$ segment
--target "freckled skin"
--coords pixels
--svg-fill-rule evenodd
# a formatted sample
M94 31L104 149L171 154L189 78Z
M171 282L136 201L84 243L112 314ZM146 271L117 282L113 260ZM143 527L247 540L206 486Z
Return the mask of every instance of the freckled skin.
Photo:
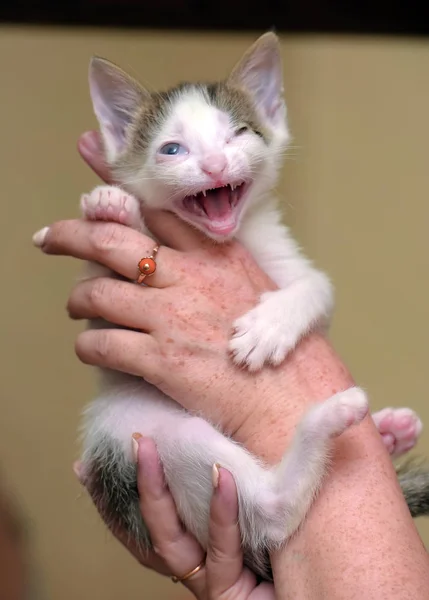
M122 97L107 88L107 99L96 90L93 97L103 131L107 155L115 177L130 192L140 196L144 207L152 207L164 197L163 209L171 209L201 230L214 231L213 239L219 242L226 220L219 217L221 210L234 219L228 230L231 236L239 230L256 258L265 252L266 266L273 268L267 247L275 239L272 256L280 259L283 273L271 271L272 285L258 275L244 252L231 259L232 242L217 247L210 241L218 270L212 268L209 278L200 275L210 270L210 261L197 252L193 256L197 274L192 289L203 301L192 303L192 311L177 285L178 301L165 306L174 337L158 349L165 372L149 373L148 383L155 383L168 397L172 396L193 412L210 406L212 422L220 423L239 440L254 414L274 429L284 397L259 407L260 393L248 398L249 373L243 367L261 369L264 364L270 365L254 383L261 390L285 359L294 359L288 354L298 346L306 332L316 330L330 311L331 297L329 281L303 258L285 229L278 226L275 209L266 210L264 245L255 244L262 237L250 218L245 229L240 211L233 210L232 183L254 191L262 181L268 190L282 144L288 136L280 121L269 121L283 110L279 87L274 90L274 105L270 87L280 82L277 42L270 83L253 89L255 79L251 54L226 82L205 86L184 83L173 91L150 94L131 81ZM279 425L283 436L290 442L297 424L313 395L319 400L303 419L286 454L283 445L277 448L278 458L285 456L275 471L263 467L241 447L232 443L205 420L188 415L163 396L154 401L154 390L141 386L139 398L135 387L110 387L107 406L113 431L105 433L95 426L93 443L91 425L87 437L95 492L101 505L144 546L150 541L138 511L133 463L129 461L131 428L141 421L142 435L153 435L164 467L167 483L176 499L182 521L204 546L206 538L205 524L211 488L210 469L219 456L235 477L241 506L239 516L246 562L262 577L271 578L267 550L284 543L298 529L320 487L328 461L330 441L364 418L368 405L364 394L351 381L338 397L329 396L326 370L317 371L321 356L314 361L318 394L309 389L301 405L293 405L294 416ZM226 200L220 192L215 206L203 202L190 210L188 205L197 192L202 195L221 184L222 164L227 164L229 177L240 175L242 181L231 181L231 193ZM162 154L162 135L175 134L181 118L187 120L183 144L175 142L177 148L194 150L172 162ZM189 287L192 258L176 268ZM227 415L221 399L236 398L237 415ZM192 378L182 375L179 386L170 383L185 365L194 369ZM263 69L273 45L272 37L261 45ZM106 110L122 121L119 127L106 127ZM235 130L245 122L246 151ZM225 287L224 272L238 279L235 288ZM217 145L217 154L200 157L194 148L212 151L211 145ZM200 394L197 402L189 403L189 395L196 386ZM238 284L242 271L248 274L249 286ZM105 449L105 462L100 461L97 443ZM108 76L125 78L109 65ZM212 396L216 381L225 384L222 391L217 384L215 400ZM144 408L151 411L153 420L144 418ZM139 101L132 112L129 103L137 97ZM214 161L220 170L209 180L212 173ZM102 397L98 405L103 412L107 405ZM127 411L123 411L122 395L126 395ZM131 311L133 303L125 297L125 304ZM247 435L247 444L259 445ZM305 368L312 367L311 353ZM224 310L219 317L219 299ZM100 346L100 356L108 352ZM219 119L222 110L227 118Z

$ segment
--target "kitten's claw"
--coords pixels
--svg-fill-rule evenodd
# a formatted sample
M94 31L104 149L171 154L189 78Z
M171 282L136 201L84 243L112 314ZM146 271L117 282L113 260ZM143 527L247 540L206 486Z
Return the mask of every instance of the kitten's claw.
M287 318L280 298L276 296L277 292L268 292L261 297L261 303L234 322L232 336L229 343L229 351L235 363L240 366L245 366L251 371L256 371L262 368L265 362L278 366L295 346L300 336L295 325L287 322Z
M397 457L405 453L413 448L417 442L423 427L422 422L414 411L408 408L385 408L378 412L373 414L372 417L382 438L387 450L393 457Z
M82 195L80 204L82 212L85 218L89 220L116 222L120 223L135 229L142 229L142 221L139 202L135 197L114 186L98 186L89 194Z

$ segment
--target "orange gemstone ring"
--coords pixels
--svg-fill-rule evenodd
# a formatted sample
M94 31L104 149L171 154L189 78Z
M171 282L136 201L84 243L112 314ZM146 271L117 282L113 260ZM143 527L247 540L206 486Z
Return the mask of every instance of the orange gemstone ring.
M156 264L155 259L157 254L159 250L159 245L156 245L152 252L151 256L144 257L140 260L138 264L138 268L139 274L137 279L137 283L140 284L148 277L154 274L156 270Z

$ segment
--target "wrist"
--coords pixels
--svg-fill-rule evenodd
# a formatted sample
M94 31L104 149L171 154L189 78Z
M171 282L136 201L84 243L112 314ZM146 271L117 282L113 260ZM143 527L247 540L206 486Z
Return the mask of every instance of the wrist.
M270 554L276 588L281 598L299 598L303 600L317 598L357 600L361 598L426 598L427 588L422 593L422 586L429 583L428 555L419 537L398 483L392 462L371 419L367 417L358 427L351 429L335 440L331 465L320 492L300 528L284 548Z

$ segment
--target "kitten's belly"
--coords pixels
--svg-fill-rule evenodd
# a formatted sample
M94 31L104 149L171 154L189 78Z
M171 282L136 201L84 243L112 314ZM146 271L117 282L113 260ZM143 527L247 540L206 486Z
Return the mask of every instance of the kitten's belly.
M110 381L107 390L101 393L97 399L91 402L84 412L83 429L86 449L97 445L102 437L107 435L121 444L129 459L131 460L132 434L137 432L156 440L160 432L169 421L175 421L188 417L188 413L174 401L166 396L156 388L143 380L132 378L124 377L117 380L113 386Z

